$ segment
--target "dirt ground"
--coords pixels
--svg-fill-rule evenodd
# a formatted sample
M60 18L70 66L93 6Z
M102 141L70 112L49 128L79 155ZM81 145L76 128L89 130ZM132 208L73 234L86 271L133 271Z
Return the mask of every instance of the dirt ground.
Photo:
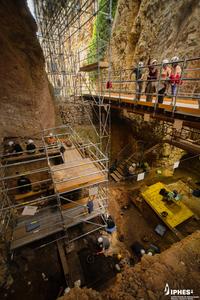
M126 207L126 208L120 206L120 204L115 202L116 201L111 200L109 206L109 210L113 212L113 216L116 222L117 226L118 238L122 241L124 245L131 254L131 245L136 241L141 243L146 249L153 243L160 247L162 251L168 248L172 244L177 241L177 237L173 233L168 230L164 237L160 237L155 233L154 229L157 225L161 223L160 219L156 216L148 206L143 203L143 215L139 210L130 200ZM118 188L112 187L111 192L111 198L116 199L125 197L124 193L121 194Z
M152 176L148 176L144 181L139 182L129 181L117 184L110 182L109 210L116 223L117 231L108 238L113 242L111 248L106 254L107 256L120 253L129 263L122 269L122 273L126 272L126 267L129 275L133 277L133 271L131 266L135 265L137 270L138 260L132 253L131 246L136 241L141 243L145 249L149 248L150 244L154 244L160 248L161 253L171 248L172 244L178 242L177 236L168 229L163 238L157 235L154 230L157 225L162 223L160 219L144 201L141 202L140 191L146 187L156 182L161 181L168 185L171 189L175 188L184 195L183 200L186 205L192 209L197 216L200 216L200 202L199 198L191 196L191 188L188 184L188 178L194 182L199 181L198 173L194 172L182 166L182 168L177 169L173 176L169 177L156 176L155 172ZM8 289L0 290L0 299L9 300L28 300L55 300L59 294L59 290L65 285L64 277L58 255L56 244L51 245L34 251L34 247L25 247L21 250L15 252L13 262L10 264L11 274L14 280ZM115 299L119 286L127 285L127 276L120 277L121 273L117 277L117 279L113 278L106 286L105 282L101 287L101 293L106 289L115 289L111 298L106 299ZM199 226L198 218L188 220L182 224L177 228L182 234L185 237L198 230ZM92 290L93 299L100 299L101 296ZM143 290L140 285L139 289L142 296ZM169 255L170 262L174 259ZM152 294L147 288L146 292ZM159 299L158 298L148 298L143 299ZM190 266L189 258L187 262ZM130 299L121 297L120 299ZM139 298L129 298L132 299L141 299ZM194 275L196 281L196 272Z
M200 295L200 276L199 272L200 252L199 253L200 245L200 231L196 231L196 232L179 242L174 244L173 246L163 252L159 255L151 256L146 255L142 258L141 262L132 267L127 266L124 270L117 275L117 279L110 288L101 293L98 292L91 289L72 289L68 295L67 293L64 297L58 298L61 300L72 300L76 299L81 300L83 299L88 300L145 300L169 300L173 298L164 295L164 290L167 282L170 289L189 289L193 292L191 297L180 297L184 299L197 299L192 296L198 296ZM172 299L179 298L175 297Z
M13 283L6 289L0 290L0 299L9 300L37 300L54 300L57 298L60 287L64 285L64 279L58 255L56 244L51 244L50 246L42 248L37 250L32 247L25 247L20 250L16 251L14 254L13 260L10 264L11 275L13 279Z
M188 182L189 181L195 182L200 180L199 179L200 174L191 168L188 168L188 163L181 165L181 168L179 168L175 171L173 176L167 177L163 177L155 173L149 175L144 181L138 182L132 181L122 182L117 184L111 183L110 187L109 210L116 222L118 238L123 242L123 244L132 255L130 246L137 241L141 243L146 250L151 244L154 244L160 248L161 252L170 247L171 245L179 240L175 234L168 229L164 236L160 237L154 230L158 224L163 224L161 220L141 197L140 195L140 191L146 188L146 187L159 181L164 182L171 190L175 189L183 195L182 201L193 211L196 217L192 218L177 226L177 228L184 237L194 232L200 228L200 224L199 220L200 216L200 200L192 195L192 189Z
M137 183L131 181L118 184L110 183L109 211L116 222L117 230L111 237L112 243L111 252L118 253L127 258L133 257L132 264L126 264L122 269L110 286L100 293L91 289L73 289L60 300L88 299L86 300L137 300L141 299L148 300L169 299L164 294L164 288L167 282L171 288L180 289L193 289L194 295L198 296L200 292L199 263L199 251L200 247L199 242L199 215L200 203L199 199L191 195L192 190L188 182L192 179L193 183L199 180L199 174L181 166L182 168L177 169L172 177L155 176L155 172L152 176L147 177L143 182ZM181 224L177 228L185 238L180 241L176 235L168 229L163 238L156 234L154 230L157 224L163 224L160 219L144 201L140 202L141 198L139 196L140 191L149 185L159 181L165 183L169 188L178 190L183 196L183 201L190 209L194 211L196 218L192 218ZM150 257L146 255L142 258L140 263L133 255L131 249L131 245L136 241L140 242L146 250L152 243L160 248L161 254Z

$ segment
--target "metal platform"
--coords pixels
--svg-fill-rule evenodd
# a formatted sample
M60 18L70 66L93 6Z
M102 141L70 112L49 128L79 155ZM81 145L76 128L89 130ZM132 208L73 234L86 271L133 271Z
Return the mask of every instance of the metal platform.
M81 67L80 68L80 72L87 72L96 71L94 70L98 71L98 69L105 69L109 67L109 66L108 62L98 61L100 62L96 62L91 64L85 65Z
M33 159L27 160L28 154L25 153L21 156L16 158L20 161L2 165L0 167L3 174L0 182L2 185L1 193L5 199L4 204L1 208L1 222L5 223L7 229L12 226L11 250L15 249L59 232L65 232L69 228L81 223L87 223L94 218L105 214L107 205L108 159L96 145L88 140L86 144L70 126L63 125L57 127L44 130L42 136L44 152L41 157L33 156ZM26 192L19 194L17 183L19 178L23 175L30 179L32 191ZM87 205L89 201L93 201L93 207L90 212ZM106 225L98 224L94 224L96 229L104 227ZM56 155L52 155L52 148L56 148ZM45 168L40 168L41 160L45 164ZM30 215L31 208L35 208L34 215ZM9 211L9 220L5 219L6 218ZM50 140L53 134L53 144ZM4 162L4 156L3 152L1 156Z
M106 199L100 199L94 201L94 211L89 214L87 208L87 203L85 200L83 205L80 200L76 202L69 203L69 209L67 208L68 204L63 205L63 210L61 215L60 210L57 206L51 208L49 207L40 211L33 216L19 217L13 231L13 239L11 242L11 250L13 250L27 244L43 238L56 233L67 229L83 222L86 222L100 215L105 213L105 208L102 201ZM27 232L26 228L29 223L38 223L39 227L32 231Z

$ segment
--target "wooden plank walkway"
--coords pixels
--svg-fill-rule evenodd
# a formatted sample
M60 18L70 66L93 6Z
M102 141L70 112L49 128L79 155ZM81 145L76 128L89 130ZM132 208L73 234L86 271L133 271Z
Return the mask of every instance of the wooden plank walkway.
M135 101L135 95L126 94L114 93L110 92L112 93L106 93L101 95L104 99L113 102L121 104L129 104L138 105L146 107L152 107L153 109L156 99L156 97L154 97L152 102L146 102L146 98L142 95L140 101ZM177 98L176 105L176 113L185 114L185 115L200 116L200 110L199 101L195 99L185 99ZM171 104L171 98L167 97L165 97L163 103L164 104L157 104L157 108L163 109L169 111L173 111L173 107ZM84 97L98 97L100 96L94 93L93 93L91 94L83 94Z
M13 232L13 239L11 242L11 249L15 249L32 242L64 230L64 229L72 227L87 220L93 219L99 215L105 213L105 209L102 204L103 199L101 194L98 194L97 199L94 200L94 211L89 214L87 207L88 198L79 199L75 202L64 203L61 208L62 210L62 215L57 205L56 207L57 201L53 207L49 206L38 210L34 216L24 216L20 215L17 220L17 223ZM62 154L64 163L57 165L53 165L54 162L50 160L50 167L54 181L54 186L59 193L71 191L76 189L106 181L107 180L107 176L102 168L98 163L94 163L92 159L85 156L84 152L78 151L74 145L70 147L65 146L66 151ZM27 232L27 225L38 225L35 229ZM34 196L32 192L30 196Z
M45 194L47 191L47 189L41 189L38 191L31 191L27 193L21 194L16 194L14 197L15 201L20 201L20 202L25 199L26 199L26 201L33 197L34 198L36 196L40 196L38 195ZM51 184L48 189L48 192L53 190L53 186Z
M17 248L25 245L34 241L39 240L48 236L64 230L63 225L63 221L59 209L52 208L48 207L47 209L40 211L33 216L23 216L19 217L16 225L13 231L13 238L11 242L11 251ZM86 208L87 207L79 206L68 209L65 208L62 212L63 217L65 226L65 228L69 228L74 226L85 221L90 220L96 217L101 214L105 213L105 209L101 205L101 201L95 200L94 203L94 211L89 214ZM27 232L26 225L32 222L34 223L38 222L39 227L32 231Z
M70 148L66 148L64 155L64 163L59 165L53 166L51 168L53 178L56 189L56 191L60 193L67 192L84 187L90 185L95 184L106 181L107 177L105 173L102 169L98 164L93 162L91 158L81 156L80 152L73 146Z
M60 258L61 263L63 270L64 275L66 283L68 283L67 281L67 277L69 273L69 268L66 257L64 247L63 240L59 240L61 241L57 241L57 246Z

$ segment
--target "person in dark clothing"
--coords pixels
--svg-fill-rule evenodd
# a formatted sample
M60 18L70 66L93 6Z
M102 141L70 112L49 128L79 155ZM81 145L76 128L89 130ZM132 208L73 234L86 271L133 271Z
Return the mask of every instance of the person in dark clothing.
M89 200L87 204L88 213L90 214L91 213L94 211L94 204L93 200Z
M167 197L168 193L165 188L162 188L159 193L161 195L164 197Z
M135 74L136 84L136 100L139 101L141 96L142 88L143 84L142 79L143 71L142 73L142 68L144 65L144 63L143 62L139 62L137 67L132 70L134 71L132 71L130 76L131 78L132 74Z
M200 197L200 189L195 189L194 191L193 189L192 195L196 197Z
M36 149L36 147L33 140L29 139L27 145L26 149L28 154L32 154L35 153Z
M148 80L147 85L145 91L147 95L146 96L146 101L148 102L152 102L153 97L153 93L157 92L156 91L157 82L158 74L158 69L156 68L157 60L153 59L150 64L150 61L150 59L148 63L149 67L149 73L147 79Z
M116 226L114 221L111 216L109 216L106 221L107 224L106 231L111 234L112 232L116 230Z
M97 241L98 249L99 247L100 252L102 252L108 249L109 249L110 245L110 242L108 238L104 236L100 236Z
M145 253L145 249L144 249L143 245L142 245L138 242L137 241L133 243L131 247L132 250L135 255L138 259L142 257Z
M16 155L20 155L23 154L19 152L23 152L23 150L20 144L19 143L15 143L13 147L14 151L14 153L18 154Z
M116 158L113 163L110 167L109 172L112 173L116 170L118 161L117 160Z
M66 150L66 149L63 144L62 142L60 145L60 151L63 155L64 153Z
M31 182L29 178L28 178L23 175L18 179L17 183L18 187L20 193L23 194L31 191L32 189Z

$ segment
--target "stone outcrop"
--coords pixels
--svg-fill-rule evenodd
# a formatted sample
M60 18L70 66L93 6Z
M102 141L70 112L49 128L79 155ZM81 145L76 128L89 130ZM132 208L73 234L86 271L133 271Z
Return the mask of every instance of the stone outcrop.
M63 124L67 124L72 126L79 125L88 125L90 124L88 115L90 115L90 118L92 118L92 111L90 105L86 105L86 100L84 104L83 105L83 101L78 98L80 97L74 98L76 99L70 98L69 98L65 101L60 97L56 102L56 107L59 114L61 118Z
M47 79L44 67L44 59L41 48L37 39L36 34L37 29L36 24L28 8L25 0L2 0L0 3L0 54L1 58L0 67L0 98L1 96L0 111L1 115L0 122L0 137L11 136L31 136L35 133L46 127L52 127L55 121L54 116L54 107L50 90L49 83Z
M149 58L154 58L160 60L177 55L182 58L187 57L198 57L200 53L199 45L200 39L199 24L200 4L199 0L187 0L177 1L171 0L167 1L163 0L126 0L128 1L119 0L113 28L112 42L113 50L113 61L115 66L119 65L120 60L124 66L129 67L139 60L144 60L146 63Z

